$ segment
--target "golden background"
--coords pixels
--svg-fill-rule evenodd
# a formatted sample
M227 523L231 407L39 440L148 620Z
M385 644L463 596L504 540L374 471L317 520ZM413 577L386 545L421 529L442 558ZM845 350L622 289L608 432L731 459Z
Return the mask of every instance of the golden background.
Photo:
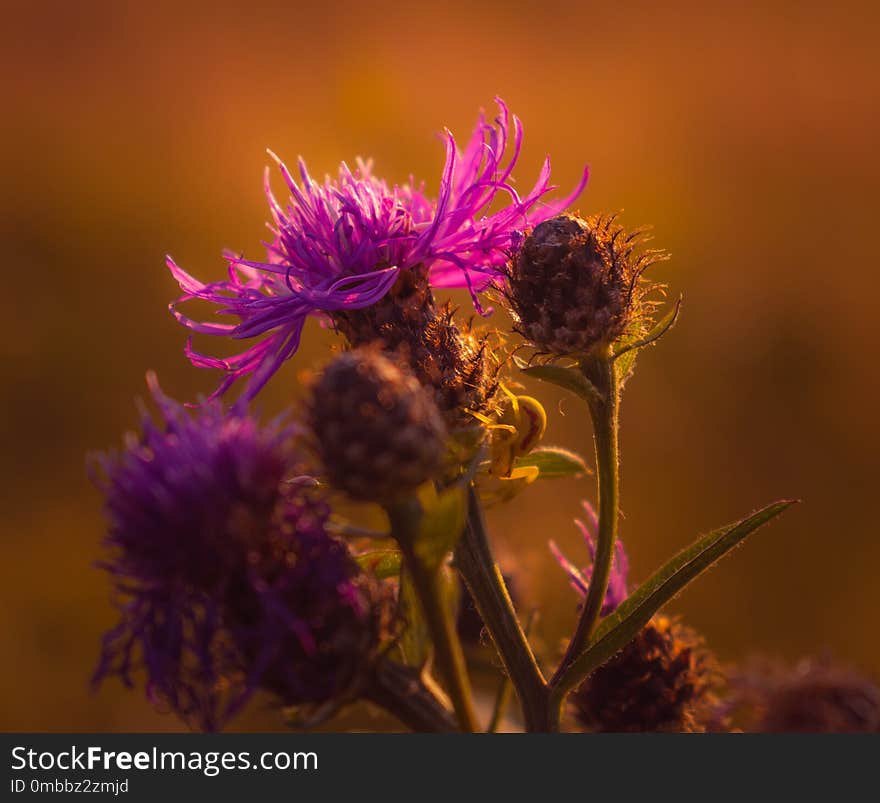
M725 660L759 651L792 658L823 649L876 673L880 670L876 464L880 439L875 291L880 89L876 6L788 4L572 4L547 2L528 4L330 4L312 11L289 4L69 3L4 4L0 211L4 243L2 474L0 728L23 730L142 730L180 727L116 683L88 692L100 634L113 620L107 580L93 568L102 531L100 500L84 474L87 451L113 446L136 420L133 399L144 392L144 371L154 367L170 394L186 399L213 387L214 375L189 367L181 352L185 334L164 309L177 290L162 263L166 251L200 278L220 278L224 246L257 254L267 212L260 187L267 145L291 162L301 153L318 176L359 155L374 155L379 173L400 181L413 171L435 191L444 152L434 134L447 124L462 141L497 92L524 121L527 140L517 176L529 187L549 150L557 183L567 190L588 161L593 175L580 207L583 212L625 209L625 224L653 223L657 242L674 256L654 274L686 297L682 320L661 345L643 354L623 404L623 533L637 581L691 538L783 495L806 500L695 585L670 607L702 631ZM552 645L573 621L575 600L545 547L551 536L582 564L586 558L571 521L591 483L567 481L535 487L490 519L508 568L514 555L526 603L543 609L544 637ZM588 451L589 431L578 403L553 388L536 387L553 418L549 440ZM263 405L274 411L297 389L299 371L321 357L332 336L311 326L301 353L272 382ZM274 714L258 708L238 726L275 728Z

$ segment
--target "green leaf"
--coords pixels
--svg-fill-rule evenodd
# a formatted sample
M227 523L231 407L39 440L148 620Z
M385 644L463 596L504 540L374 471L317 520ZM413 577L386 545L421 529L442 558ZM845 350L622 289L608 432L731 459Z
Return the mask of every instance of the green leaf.
M546 446L536 448L526 455L515 459L514 468L533 467L539 468L539 479L551 479L581 476L585 474L591 474L592 471L581 456L569 450L559 447Z
M633 372L638 349L635 348L621 353L619 357L614 360L613 367L617 374L617 379L618 385L622 388Z
M416 591L408 572L404 569L401 575L400 589L398 601L400 617L406 625L397 644L403 660L407 665L421 667L428 661L430 655L431 643L429 631L418 598Z
M355 556L356 561L364 570L369 572L379 579L385 579L399 576L402 563L402 556L399 551L391 549L385 550L372 550Z
M775 502L740 521L716 530L700 538L693 544L679 553L658 570L619 606L616 611L602 621L588 647L561 676L553 692L559 696L571 690L594 670L626 645L664 604L668 602L693 580L709 568L750 534L798 501L787 499Z
M459 482L443 490L435 498L424 504L415 543L415 551L421 561L430 568L439 566L452 551L464 529L467 515L467 488L465 483Z
M615 345L612 357L620 386L622 386L633 372L636 356L641 348L657 341L674 326L678 319L683 298L680 296L670 311L647 332L637 331L621 338Z
M630 339L622 339L617 343L613 354L613 358L618 358L631 351L639 349L658 340L672 328L679 317L683 297L679 296L672 309L651 328L645 335Z
M556 385L572 392L589 402L593 400L601 400L600 395L594 386L583 374L578 367L566 367L554 364L548 364L529 366L520 358L514 357L516 364L526 376L538 379Z
M405 566L402 571L398 603L401 620L405 623L405 627L397 643L397 647L405 664L421 668L428 662L432 651L432 642L428 625L414 585ZM440 566L439 577L441 604L449 611L454 622L457 617L460 604L461 588L457 574L450 566Z

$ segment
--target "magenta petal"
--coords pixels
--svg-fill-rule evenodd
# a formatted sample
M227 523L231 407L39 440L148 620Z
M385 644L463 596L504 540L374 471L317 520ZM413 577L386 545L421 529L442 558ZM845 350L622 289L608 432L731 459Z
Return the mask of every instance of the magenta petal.
M210 358L187 349L187 356L199 367L220 368L228 373L217 392L225 392L239 378L250 377L245 396L250 399L296 350L306 317L361 308L377 303L392 287L400 272L425 266L434 287L468 289L477 312L487 316L478 295L503 279L503 267L526 228L538 224L575 200L587 183L587 171L570 196L549 203L544 197L551 191L549 158L543 163L536 182L526 194L519 192L513 176L523 145L523 124L498 97L498 114L490 125L483 114L462 152L448 129L444 134L445 157L435 202L424 194L424 185L413 180L395 187L374 176L371 162L358 160L353 170L342 162L335 178L316 183L302 158L297 161L298 177L273 153L269 151L289 194L284 203L273 194L268 169L262 179L271 219L266 261L228 255L228 280L211 283L200 282L168 257L167 266L184 293L169 309L180 323L193 332L242 339L259 338L261 342L230 358ZM217 313L237 318L236 324L192 320L180 311L178 306L194 298L215 304Z

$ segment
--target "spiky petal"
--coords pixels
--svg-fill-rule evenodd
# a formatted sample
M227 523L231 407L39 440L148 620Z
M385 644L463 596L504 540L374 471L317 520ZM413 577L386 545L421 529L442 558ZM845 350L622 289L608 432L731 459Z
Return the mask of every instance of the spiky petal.
M614 552L607 590L601 610L601 615L605 616L613 612L628 595L627 579L629 569L628 558L622 542L619 538L615 543ZM584 569L580 569L567 559L555 542L551 540L549 544L550 550L567 575L572 586L581 596L586 597L592 573L592 564ZM588 501L582 502L585 513L585 520L575 520L575 524L581 532L590 555L591 562L595 560L598 519L595 511Z
M264 427L242 409L228 413L216 402L205 403L195 415L162 394L153 376L149 383L161 416L156 423L144 412L140 435L129 435L124 449L98 458L95 479L104 496L109 529L104 541L109 557L100 565L111 575L120 611L120 621L105 637L95 682L117 675L129 686L144 674L148 696L204 730L218 730L260 688L273 694L282 704L321 703L342 694L365 664L377 638L378 620L370 589L345 545L330 536L325 527L329 511L298 471L298 459L291 441L292 429L277 422Z

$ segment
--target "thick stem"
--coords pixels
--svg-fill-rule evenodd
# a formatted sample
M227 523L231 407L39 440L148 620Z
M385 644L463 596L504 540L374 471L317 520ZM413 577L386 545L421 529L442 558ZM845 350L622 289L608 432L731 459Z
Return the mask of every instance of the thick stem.
M504 717L513 689L513 685L509 674L505 674L500 684L497 692L491 720L487 730L488 733L496 733ZM524 630L525 638L529 637L533 625L537 616L537 611L533 610L529 617Z
M464 657L451 614L444 602L441 567L427 566L416 551L415 540L421 511L417 503L392 506L388 511L392 532L400 547L432 639L436 663L445 682L461 727L468 732L477 732L480 728L473 705L471 689Z
M399 665L389 661L383 661L375 670L370 684L364 692L365 697L394 715L402 723L415 732L457 732L457 725L450 712L434 692L424 683L417 670Z
M581 369L599 393L589 404L593 424L598 482L598 527L596 551L588 593L574 634L551 683L556 684L574 660L587 646L597 623L607 590L617 534L619 511L619 472L618 427L619 392L616 368L608 356L602 355L582 364Z
M475 602L478 611L495 645L505 669L517 692L522 708L527 731L546 731L546 703L548 692L546 684L534 654L519 621L499 568L494 559L488 539L482 510L476 490L471 486L469 490L469 506L467 526L455 550L455 562Z

